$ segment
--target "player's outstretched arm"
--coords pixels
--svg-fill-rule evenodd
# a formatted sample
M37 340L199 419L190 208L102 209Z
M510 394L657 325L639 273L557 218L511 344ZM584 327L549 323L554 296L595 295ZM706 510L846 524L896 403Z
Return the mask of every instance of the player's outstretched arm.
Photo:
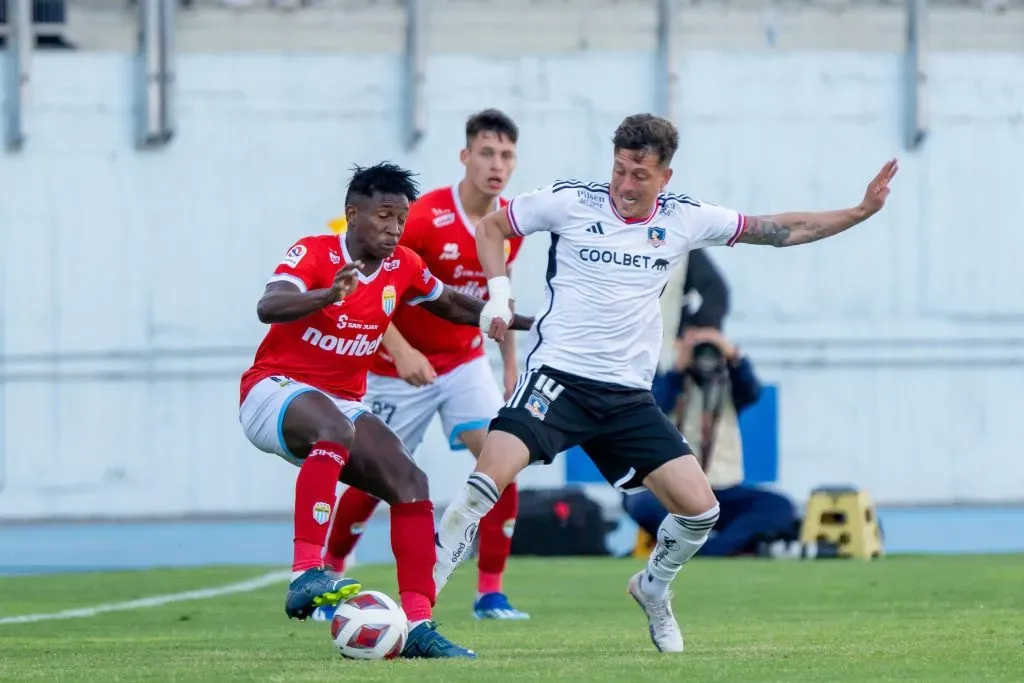
M338 271L331 287L302 291L295 284L285 281L274 281L267 284L265 291L257 305L257 315L260 321L267 324L289 322L303 317L341 300L350 294L358 286L357 269L363 265L359 261L346 265Z
M484 307L485 302L479 299L465 295L446 286L440 297L433 301L426 302L419 304L425 309L437 316L457 324L477 326L480 320L480 314ZM508 329L524 331L529 330L532 326L534 318L527 316L517 315L513 316L512 322Z
M743 232L737 241L745 243L783 247L809 243L836 235L866 220L882 209L890 192L889 184L898 170L897 160L893 159L886 163L878 174L869 184L862 202L854 208L820 212L791 212L766 216L746 217Z

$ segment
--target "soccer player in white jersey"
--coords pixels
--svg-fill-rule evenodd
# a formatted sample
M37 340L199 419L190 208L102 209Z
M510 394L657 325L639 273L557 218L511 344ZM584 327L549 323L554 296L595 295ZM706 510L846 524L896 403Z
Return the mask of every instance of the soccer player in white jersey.
M526 367L512 396L493 420L474 473L444 513L437 536L435 580L440 590L463 558L482 517L494 506L504 488L531 462L549 463L557 453L580 444L610 483L625 492L650 489L668 510L647 566L628 581L628 591L647 616L652 643L662 652L682 652L683 636L672 611L669 584L706 540L719 515L719 506L705 476L686 441L656 406L650 391L662 340L659 298L675 264L691 250L709 246L743 243L781 247L803 244L836 235L866 220L883 207L898 163L891 159L870 183L862 201L851 209L752 216L664 191L673 173L669 165L678 147L678 132L668 120L648 114L628 116L615 131L612 177L610 184L563 181L514 198L504 210L491 213L477 225L477 246L491 295L480 318L491 339L503 339L511 316L512 289L505 271L502 245L506 236L551 232L545 307L531 329Z

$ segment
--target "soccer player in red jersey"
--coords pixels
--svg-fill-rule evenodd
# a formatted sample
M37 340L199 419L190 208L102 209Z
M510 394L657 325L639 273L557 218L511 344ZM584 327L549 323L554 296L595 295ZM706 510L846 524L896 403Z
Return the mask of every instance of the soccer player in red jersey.
M415 452L435 414L439 414L452 450L468 449L476 458L482 449L488 424L505 401L485 356L481 330L451 323L413 306L398 311L383 338L384 350L377 354L370 368L366 404L394 430L411 452ZM445 284L465 294L486 300L487 283L477 255L475 225L483 216L507 204L501 196L516 166L518 126L502 111L488 109L470 116L465 125L466 145L460 155L466 173L458 184L429 191L413 205L400 243L422 257L431 271ZM525 619L530 616L512 606L503 591L502 578L507 562L518 505L518 493L514 483L506 488L492 511L480 521L477 596L472 610L479 619ZM325 562L338 572L344 572L344 563L379 501L362 490L350 489L342 495L329 539ZM505 399L516 386L517 368L514 335L507 335L500 346L504 363ZM522 237L512 237L505 241L506 267L513 262L521 246ZM330 620L334 607L326 606L317 610L313 619Z
M336 484L340 481L365 491L391 504L392 542L401 601L411 626L404 657L475 657L474 653L443 638L431 619L434 600L434 519L426 475L416 466L401 440L360 402L365 392L367 369L394 314L404 306L419 306L454 323L477 326L483 302L441 284L415 252L398 245L417 187L409 171L386 163L355 170L346 197L347 232L343 236L319 235L298 240L278 266L256 308L260 321L272 324L241 382L240 421L247 438L260 450L278 455L300 467L296 482L293 575L284 607L288 616L304 620L321 604L335 604L358 591L361 585L350 579L338 579L323 567L322 554L336 499ZM533 319L520 318L514 328L529 329Z

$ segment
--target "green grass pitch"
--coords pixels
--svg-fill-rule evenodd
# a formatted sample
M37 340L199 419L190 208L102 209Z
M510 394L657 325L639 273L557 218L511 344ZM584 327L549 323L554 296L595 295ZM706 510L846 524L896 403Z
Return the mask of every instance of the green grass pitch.
M83 618L0 626L0 681L352 681L356 682L609 681L781 681L1024 681L1024 557L1017 556L891 557L872 562L833 560L794 562L697 559L688 565L676 583L675 609L686 635L686 653L664 656L653 650L641 612L625 593L626 580L641 564L632 559L512 559L505 587L516 605L533 615L529 622L478 622L470 616L476 568L464 565L442 596L435 615L445 634L481 655L476 662L405 661L352 663L338 657L325 623L287 621L283 612L284 583L248 593ZM218 567L197 569L0 578L0 617L55 611L223 585L254 577L271 568ZM359 567L352 573L368 587L396 595L393 567Z

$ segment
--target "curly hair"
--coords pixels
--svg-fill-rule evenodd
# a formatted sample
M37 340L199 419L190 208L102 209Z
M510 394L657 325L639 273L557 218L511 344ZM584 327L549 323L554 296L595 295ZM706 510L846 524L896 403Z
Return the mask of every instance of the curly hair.
M625 150L656 154L661 165L670 163L679 146L679 136L677 128L667 119L647 113L630 115L622 121L614 133L612 140L616 151Z
M412 203L419 195L419 185L414 179L416 174L395 164L388 162L383 162L367 167L354 166L352 170L353 174L349 181L345 200L348 205L354 197L372 198L375 193L384 194L403 195Z

